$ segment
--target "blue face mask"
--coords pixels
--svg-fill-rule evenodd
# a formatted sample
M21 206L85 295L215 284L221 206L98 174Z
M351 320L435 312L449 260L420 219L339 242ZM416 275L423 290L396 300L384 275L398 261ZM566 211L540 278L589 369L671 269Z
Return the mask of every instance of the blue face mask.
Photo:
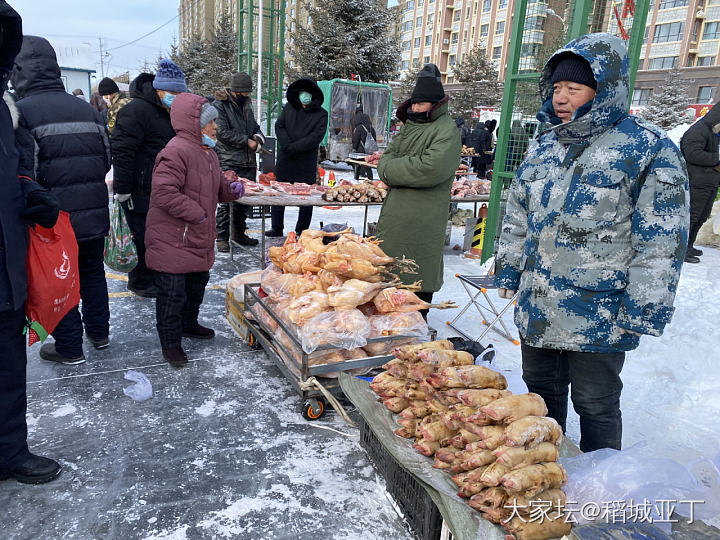
M311 103L312 99L312 95L309 93L305 91L301 91L299 94L299 98L300 102L304 105L307 105Z
M210 148L214 148L216 145L217 140L210 138L207 134L203 134L202 139L202 143Z
M169 109L171 108L175 95L168 92L167 91L162 99L162 103Z

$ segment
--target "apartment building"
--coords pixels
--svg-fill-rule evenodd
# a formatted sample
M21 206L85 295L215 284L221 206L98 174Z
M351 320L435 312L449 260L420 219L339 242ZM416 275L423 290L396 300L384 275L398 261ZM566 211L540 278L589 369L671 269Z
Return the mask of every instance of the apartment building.
M295 44L294 36L298 27L308 27L311 22L311 17L309 13L308 7L312 8L313 2L306 3L305 0L286 0L286 21L285 44L285 59L289 66L293 67L293 61L292 54Z
M648 14L644 40L633 96L633 107L643 106L649 103L653 93L663 84L668 68L679 67L686 84L686 90L691 103L704 104L714 103L719 98L718 89L720 80L720 0L655 0Z
M179 42L180 46L195 35L199 35L204 40L208 39L212 36L217 18L223 12L229 13L233 21L234 29L237 29L237 8L238 4L237 0L180 0L180 4L178 10L179 32Z

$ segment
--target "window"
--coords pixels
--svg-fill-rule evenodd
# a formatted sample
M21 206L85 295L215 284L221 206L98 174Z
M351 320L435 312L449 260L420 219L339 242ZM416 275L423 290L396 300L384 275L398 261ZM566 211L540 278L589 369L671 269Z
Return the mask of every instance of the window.
M506 0L499 0L498 7L498 9L503 9L507 8L508 1Z
M446 80L446 84L453 84L454 82L454 77L452 76L448 76Z
M434 13L430 13L427 17L427 22L429 27L433 27L432 26L434 19Z
M434 0L428 0L429 5L430 4L432 4L436 1Z
M423 18L424 17L420 16L416 18L416 28L418 28L422 27Z
M425 38L424 45L426 46L430 46L431 44L432 35L426 35Z
M523 43L521 46L521 57L537 56L539 50L541 45L540 43Z
M412 30L412 21L407 21L404 23L403 30L404 31L408 31Z
M467 42L468 38L468 32L466 29L464 32L463 38L463 42Z
M644 34L642 44L647 44L647 39L648 41L650 27L648 26L645 27Z
M712 22L710 23L706 23L703 35L703 39L716 39L720 38L720 22Z
M649 105L652 94L652 88L636 88L633 93L632 100L632 106L645 106Z
M414 45L413 43L414 48L418 48L420 47L421 39L422 38L418 37L414 39Z
M543 30L544 28L545 18L541 17L530 17L526 19L524 26L524 30Z
M496 47L494 47L493 50L492 59L495 60L500 59L501 57L502 51L502 47L500 46Z
M678 62L678 56L674 56L672 57L662 57L654 58L650 59L648 67L649 70L654 70L671 69L677 66Z
M697 101L699 103L712 103L714 100L715 91L716 87L714 86L699 86Z
M480 36L483 37L487 37L488 35L489 25L487 24L482 24L480 28Z
M418 7L420 7L424 5L424 0L418 0L418 4L417 2Z
M425 56L423 59L423 63L425 64L430 63L430 56Z
M697 58L696 66L711 66L715 64L716 56L703 56Z
M692 42L697 42L698 37L702 23L703 22L699 19L694 22L693 27L693 28L690 40Z
M419 66L419 60L418 58L414 58L412 61L412 63L413 69L417 69Z
M453 16L453 22L457 22L460 21L461 15L461 10L457 9L459 10L455 10Z
M686 6L688 5L688 0L661 0L659 7L659 9L667 9Z
M682 39L684 28L684 22L674 22L672 23L656 25L653 39L653 43L661 43L666 42L679 41Z
M469 19L471 14L471 8L469 5L466 10L466 19Z
M456 44L458 43L459 35L457 32L451 34L451 44Z
M492 0L483 0L483 4L482 11L484 12L488 12L491 10Z
M409 69L409 61L405 60L406 61L402 61L400 66L400 70L405 71Z
M402 42L402 50L410 50L410 41L408 40Z
M413 11L414 7L414 0L410 0L406 5L406 11Z
M450 55L449 58L449 64L450 66L454 66L456 62L456 55Z
M503 34L505 29L505 21L501 21L496 23L496 27L495 32L496 35Z

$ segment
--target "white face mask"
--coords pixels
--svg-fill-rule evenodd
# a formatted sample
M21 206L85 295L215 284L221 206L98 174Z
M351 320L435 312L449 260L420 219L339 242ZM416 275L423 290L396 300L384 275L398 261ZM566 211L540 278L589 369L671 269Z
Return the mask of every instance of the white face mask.
M104 101L108 106L111 105L111 99L106 97L101 98L104 100Z

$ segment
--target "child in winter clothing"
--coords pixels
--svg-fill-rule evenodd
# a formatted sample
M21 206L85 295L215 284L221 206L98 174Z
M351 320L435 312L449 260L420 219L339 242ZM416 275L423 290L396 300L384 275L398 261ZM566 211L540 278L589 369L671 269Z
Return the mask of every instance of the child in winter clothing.
M213 339L214 331L199 324L198 315L213 262L216 233L215 212L218 202L231 202L245 194L242 182L231 182L223 176L216 153L211 149L215 144L217 111L205 98L184 92L174 99L170 114L176 135L157 156L152 178L152 187L145 239L148 267L155 271L155 281L159 290L156 301L156 322L164 358L175 368L188 363L187 357L181 346L181 337Z

